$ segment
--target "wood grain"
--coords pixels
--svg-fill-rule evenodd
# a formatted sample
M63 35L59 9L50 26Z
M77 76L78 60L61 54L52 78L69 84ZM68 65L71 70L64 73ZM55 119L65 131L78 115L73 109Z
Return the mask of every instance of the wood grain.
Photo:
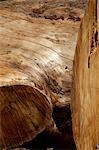
M74 55L77 39L77 35L81 19L83 15L85 7L86 0L82 4L82 0L73 1L67 0L68 1L62 0L47 0L49 1L41 0L42 1L36 0L8 0L0 3L0 146L7 148L18 146L23 143L31 140L44 129L50 127L50 122L52 119L52 110L54 106L66 107L70 111L71 98L72 76L72 72ZM71 119L71 116L68 118Z
M98 110L99 102L98 92L99 94L98 87L99 86L98 79L98 70L99 60L98 56L99 54L98 37L97 18L99 17L97 11L97 2L99 1L94 0L90 0L88 6L88 8L84 17L82 21L79 33L76 51L75 53L74 64L73 86L73 99L72 108L73 116L72 114L73 122L73 127L74 137L77 145L77 149L80 150L95 150L96 146L99 142L99 112Z
M53 21L41 19L33 19L23 14L12 12L6 8L5 9L1 7L0 12L0 75L0 146L7 148L19 146L25 142L32 140L35 136L41 132L48 126L52 116L52 107L57 104L66 105L70 105L71 101L71 92L72 70L72 66L78 28L79 28L79 22L75 23L71 21L63 21L62 25L61 22L55 22L53 25Z

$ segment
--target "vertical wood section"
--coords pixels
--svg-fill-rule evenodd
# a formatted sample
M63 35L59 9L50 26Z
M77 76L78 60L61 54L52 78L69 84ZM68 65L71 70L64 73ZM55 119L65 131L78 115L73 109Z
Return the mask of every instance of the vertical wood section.
M99 46L96 50L96 51L91 57L91 73L92 71L91 76L93 84L92 85L93 99L95 107L95 119L94 117L95 123L95 132L94 130L95 134L95 142L99 144Z
M98 144L99 142L99 90L99 83L98 79L99 75L99 68L98 70L99 64L99 54L98 41L98 37L97 20L99 20L97 10L97 3L99 3L99 1L94 0L90 0L88 6L87 10L83 19L81 25L78 37L78 41L74 60L74 72L73 79L74 77L73 88L74 86L73 93L73 102L72 106L73 116L72 115L73 121L73 127L74 137L76 142L77 148L77 150L92 150L96 149L96 144Z

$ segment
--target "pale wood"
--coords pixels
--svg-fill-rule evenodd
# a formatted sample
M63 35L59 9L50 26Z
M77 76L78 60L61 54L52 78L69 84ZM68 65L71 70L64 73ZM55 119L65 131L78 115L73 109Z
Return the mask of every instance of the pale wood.
M72 67L73 59L77 36L77 32L79 28L79 22L67 21L66 20L61 23L61 21L53 21L42 19L33 19L23 14L17 13L13 13L9 10L1 7L0 10L0 147L3 148L3 147L7 148L19 146L25 142L32 140L35 136L44 130L49 124L51 120L52 114L52 107L55 105L67 105L71 103L71 93L72 71Z
M53 0L43 1L35 0L37 1L17 0L10 0L0 3L0 144L1 148L3 147L8 148L21 145L25 142L32 140L35 136L41 132L46 128L49 132L51 134L58 130L51 126L52 122L52 110L55 105L62 107L71 105L71 100L72 66L73 62L76 43L80 20L82 18L84 10L81 5L80 8L78 1L72 5L71 1L61 1ZM76 10L74 6L77 4L78 5ZM41 14L42 13L45 6L45 12ZM71 109L68 106L67 109Z
M87 10L83 19L81 25L78 38L77 46L75 54L74 63L73 86L73 99L72 108L73 116L72 114L73 124L73 128L74 138L77 146L77 150L94 150L96 149L96 145L99 144L99 88L99 81L98 83L99 75L99 56L98 35L98 24L99 17L97 9L97 4L99 4L99 1L94 0L90 0L88 6Z

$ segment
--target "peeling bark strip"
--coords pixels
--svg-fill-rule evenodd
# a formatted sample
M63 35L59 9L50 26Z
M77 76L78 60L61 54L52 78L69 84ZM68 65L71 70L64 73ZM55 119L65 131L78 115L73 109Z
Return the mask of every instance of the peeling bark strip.
M73 130L75 141L77 146L77 150L95 150L99 142L99 42L98 35L99 31L98 26L99 24L98 19L99 21L99 16L97 8L99 9L99 0L89 0L89 3L88 8L82 21L79 33L76 51L75 54L74 62L73 83L73 99L72 108L73 116L72 114L73 126Z

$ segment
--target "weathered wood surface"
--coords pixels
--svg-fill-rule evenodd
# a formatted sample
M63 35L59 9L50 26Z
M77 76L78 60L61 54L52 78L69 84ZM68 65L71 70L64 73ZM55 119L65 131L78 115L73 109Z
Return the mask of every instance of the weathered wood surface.
M89 3L88 8L84 17L82 21L81 26L79 33L77 46L75 54L74 65L74 71L73 82L74 80L73 87L73 98L72 109L73 113L72 117L73 121L73 127L74 137L77 145L77 149L80 150L94 150L96 149L96 145L99 144L99 84L98 80L99 76L99 42L98 36L99 32L98 25L99 16L98 12L99 6L99 0L90 0Z
M70 105L71 101L71 94L72 72L72 66L73 62L77 36L77 34L79 27L79 22L82 17L84 9L81 9L79 3L80 1L75 2L62 0L61 3L59 0L57 1L50 0L46 1L30 1L29 6L27 0L10 0L0 4L0 147L11 147L18 146L32 139L49 125L52 115L52 107L56 105Z
M48 21L32 19L22 14L15 13L5 9L1 8L0 13L0 147L9 147L18 146L23 143L32 139L39 133L46 128L49 123L51 119L52 108L52 104L55 105L56 103L67 104L71 102L71 89L72 67L72 63L76 42L76 40L79 23L75 23L71 21L64 21L62 24L61 21L52 23L49 19Z

